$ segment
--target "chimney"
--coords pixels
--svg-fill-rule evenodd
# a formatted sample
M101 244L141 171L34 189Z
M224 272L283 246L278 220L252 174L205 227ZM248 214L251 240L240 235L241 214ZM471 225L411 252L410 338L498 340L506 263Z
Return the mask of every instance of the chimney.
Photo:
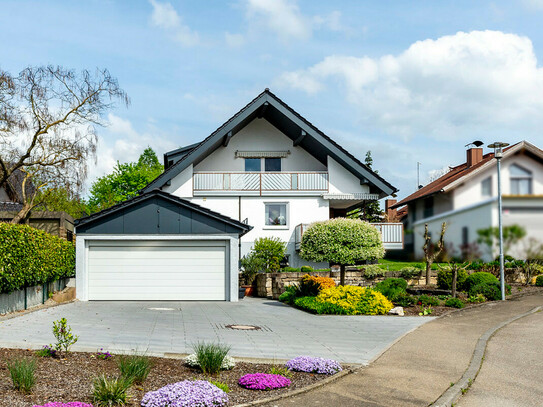
M387 219L387 221L391 222L391 219L396 219L397 215L397 209L391 209L390 207L396 204L398 200L394 199L388 199L386 200L385 201L385 212Z
M482 161L483 157L483 149L478 147L472 147L467 150L467 168L469 168L477 164Z

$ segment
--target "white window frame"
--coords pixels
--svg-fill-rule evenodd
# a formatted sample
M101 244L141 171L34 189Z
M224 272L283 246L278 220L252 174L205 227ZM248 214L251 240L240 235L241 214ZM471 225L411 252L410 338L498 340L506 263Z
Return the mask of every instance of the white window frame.
M511 175L511 169L510 171L509 181L510 179L510 195L533 195L533 173L529 170L520 165L514 163L509 167L516 167L529 174L526 175ZM513 187L514 181L528 181L528 194L519 194L513 192Z
M489 176L487 177L481 181L481 193L482 197L492 197L493 195L493 189L492 180L492 176ZM489 194L485 194L485 183L488 183L489 189Z
M263 229L276 230L288 230L289 228L290 220L289 203L287 202L264 202L264 225ZM266 223L268 218L267 209L268 205L285 205L285 209L286 223L285 225L269 225Z

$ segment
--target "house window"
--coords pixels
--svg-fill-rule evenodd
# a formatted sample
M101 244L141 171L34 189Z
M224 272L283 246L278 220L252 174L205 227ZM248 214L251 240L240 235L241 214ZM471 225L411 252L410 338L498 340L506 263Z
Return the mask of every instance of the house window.
M257 172L261 171L261 159L259 158L245 158L245 171L248 172Z
M266 203L265 206L265 226L287 226L287 203Z
M431 197L424 200L424 218L426 218L430 217L434 215L434 202L433 197Z
M281 172L281 158L265 158L265 171Z
M511 194L516 195L528 195L532 193L532 173L529 171L515 164L510 166L510 178Z
M462 244L463 246L467 246L469 243L469 231L468 227L464 226L462 229Z
M485 197L491 197L492 195L492 177L487 177L489 178L484 179L481 184L482 192L482 196Z

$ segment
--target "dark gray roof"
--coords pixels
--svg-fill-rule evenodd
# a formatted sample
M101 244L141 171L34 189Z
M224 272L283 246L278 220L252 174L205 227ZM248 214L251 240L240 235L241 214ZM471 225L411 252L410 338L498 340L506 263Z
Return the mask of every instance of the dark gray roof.
M324 164L326 165L328 155L341 164L362 181L369 183L371 193L378 193L380 197L388 196L399 190L365 165L355 157L295 111L270 91L266 89L205 139L194 147L190 146L189 151L141 191L147 192L156 188L161 188L191 164L196 165L216 149L222 145L225 138L233 136L255 118L260 117L265 119ZM175 154L175 150L164 155ZM300 137L304 131L306 137Z
M170 166L169 161L177 162L190 152L200 144L200 142L193 144L170 151L164 154L164 168L166 169Z
M83 226L87 227L92 223L101 221L104 218L119 212L123 211L127 208L137 205L147 200L157 197L164 199L178 206L183 207L207 217L231 226L238 231L240 235L243 235L252 229L252 226L246 224L186 200L160 190L156 189L149 192L142 194L101 211L85 217L75 220L75 226L79 227Z

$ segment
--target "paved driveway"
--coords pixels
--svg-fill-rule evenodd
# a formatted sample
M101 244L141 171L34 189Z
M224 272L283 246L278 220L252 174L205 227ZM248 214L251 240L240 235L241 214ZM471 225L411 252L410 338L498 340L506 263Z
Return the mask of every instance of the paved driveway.
M379 316L316 316L294 309L279 302L265 299L246 298L238 303L220 302L76 302L34 312L0 322L0 347L37 348L55 341L52 332L52 322L66 316L74 332L79 335L79 341L72 349L83 351L95 351L100 348L115 352L135 350L159 355L167 353L190 353L192 344L198 341L217 341L231 345L231 355L240 357L271 358L280 360L302 355L309 355L333 358L343 362L368 363L403 335L432 318ZM230 324L258 325L262 329L254 331L233 330L224 327Z

